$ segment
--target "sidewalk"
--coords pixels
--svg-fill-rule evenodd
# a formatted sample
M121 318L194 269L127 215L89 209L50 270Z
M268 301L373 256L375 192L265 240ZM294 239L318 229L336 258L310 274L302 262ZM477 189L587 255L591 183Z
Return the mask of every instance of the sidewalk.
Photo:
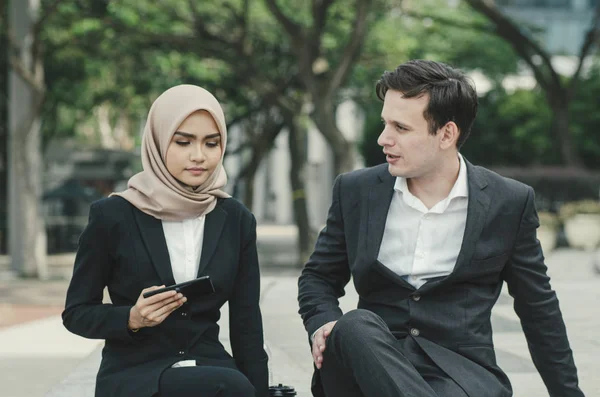
M12 282L0 281L0 381L3 397L82 397L93 396L93 380L98 367L101 342L87 340L71 334L62 327L59 315L63 302L67 283L63 281L44 282L17 280ZM551 253L547 259L553 287L558 294L579 373L581 386L587 396L600 396L600 363L600 343L597 338L600 327L600 276L593 273L590 254L580 251L563 249ZM299 397L309 397L312 364L305 331L297 311L296 295L298 270L265 268L263 272L261 297L267 349L270 356L271 384L281 383L295 387ZM530 359L523 334L512 308L512 299L504 291L493 313L494 337L499 365L505 370L511 379L516 397L540 397L548 395ZM348 288L346 297L341 300L342 310L347 311L355 307L357 298L354 288ZM227 347L227 311L224 310L221 321L223 342ZM65 379L72 388L70 393L58 392L56 385Z

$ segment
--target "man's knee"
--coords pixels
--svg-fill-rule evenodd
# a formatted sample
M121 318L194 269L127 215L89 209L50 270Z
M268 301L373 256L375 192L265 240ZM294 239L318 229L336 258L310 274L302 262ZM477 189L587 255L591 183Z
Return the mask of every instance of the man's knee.
M355 309L344 314L336 323L328 339L327 344L331 343L338 344L351 344L364 342L364 339L369 337L374 329L380 327L387 327L382 319L377 315L370 311L362 309Z
M366 350L359 347L372 343L373 337L377 338L377 331L387 329L385 322L377 315L370 311L362 309L357 309L344 314L337 322L334 327L326 342L326 347L323 353L323 362L321 370L321 376L324 382L330 384L329 382L336 383L341 372L351 376L353 372L352 368L363 360L363 355Z

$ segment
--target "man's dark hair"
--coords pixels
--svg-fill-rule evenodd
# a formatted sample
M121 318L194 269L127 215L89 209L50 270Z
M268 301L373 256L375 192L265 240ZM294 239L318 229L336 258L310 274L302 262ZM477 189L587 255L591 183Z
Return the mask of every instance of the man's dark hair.
M401 91L406 98L420 97L429 94L429 103L424 112L424 117L428 123L430 134L435 135L438 129L444 126L447 122L452 121L458 126L460 133L457 143L458 149L463 145L470 133L472 125L477 113L478 101L476 92L473 83L464 73L445 64L427 60L412 60L398 66L394 71L385 71L376 85L376 95L383 101L388 90Z

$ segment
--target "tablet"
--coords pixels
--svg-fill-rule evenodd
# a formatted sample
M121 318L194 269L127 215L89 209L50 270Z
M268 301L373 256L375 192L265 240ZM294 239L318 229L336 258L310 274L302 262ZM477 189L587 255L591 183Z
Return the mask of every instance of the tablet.
M209 276L204 276L181 283L146 292L143 294L144 298L148 298L154 295L164 292L174 290L181 293L189 299L195 297L208 295L214 293L215 289Z

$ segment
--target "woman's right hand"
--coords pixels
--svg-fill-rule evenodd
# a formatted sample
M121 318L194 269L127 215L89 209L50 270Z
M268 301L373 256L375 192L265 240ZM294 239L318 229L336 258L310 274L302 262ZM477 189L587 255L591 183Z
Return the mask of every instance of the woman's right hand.
M153 286L142 290L135 305L131 308L128 325L129 329L136 330L146 327L153 327L161 323L174 311L183 305L188 299L181 294L175 291L169 291L154 295L148 298L143 297L143 293L164 287L164 285L160 286Z

